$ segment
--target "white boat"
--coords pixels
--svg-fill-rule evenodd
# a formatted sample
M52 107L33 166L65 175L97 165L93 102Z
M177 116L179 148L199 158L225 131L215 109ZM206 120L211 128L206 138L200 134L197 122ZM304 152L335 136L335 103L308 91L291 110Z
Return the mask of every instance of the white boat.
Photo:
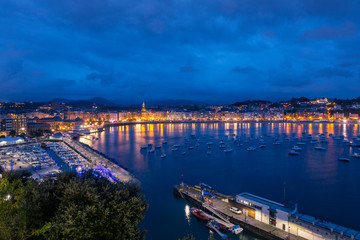
M259 148L266 148L266 145L260 145Z
M249 147L248 146L247 151L255 151L257 149L254 147Z
M328 150L326 148L322 147L316 147L313 149L318 150Z
M176 148L180 147L180 145L179 144L175 144L175 145L172 146Z
M156 151L153 149L151 149L147 152L150 153L154 153Z
M234 150L230 148L226 149L223 151L226 153L232 152Z
M142 146L141 149L144 150L142 149L147 149L147 146Z
M352 156L352 157L359 158L360 158L360 154L358 153L354 153Z
M303 149L297 146L294 146L291 150L297 151L301 151Z
M299 152L297 152L293 150L291 150L291 152L290 150L288 154L291 155L299 155Z
M167 141L165 141L161 144L167 144Z
M180 154L185 155L186 155L186 152L183 152Z
M276 145L280 145L281 143L279 142L275 142L272 144Z
M212 152L211 151L207 151L207 155L211 155Z
M167 156L164 152L162 155L161 153L161 156L159 157L164 158Z
M161 148L161 146L159 145L157 146L154 147L156 148Z
M191 150L195 148L193 146L189 146L191 147L189 147L187 148Z
M170 150L174 151L177 151L179 149L175 147Z
M305 145L307 143L303 142L297 142L297 145Z

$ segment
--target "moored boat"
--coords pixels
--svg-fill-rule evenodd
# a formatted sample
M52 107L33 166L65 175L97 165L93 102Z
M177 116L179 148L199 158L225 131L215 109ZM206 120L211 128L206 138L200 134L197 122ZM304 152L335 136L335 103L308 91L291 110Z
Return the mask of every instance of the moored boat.
M350 159L346 158L338 158L339 161L348 162L350 162Z
M299 155L299 153L293 150L291 150L291 152L290 150L288 154L291 155L297 155L295 156Z
M193 207L191 209L191 213L197 218L201 220L206 221L210 220L210 217L205 213L201 210L197 208Z

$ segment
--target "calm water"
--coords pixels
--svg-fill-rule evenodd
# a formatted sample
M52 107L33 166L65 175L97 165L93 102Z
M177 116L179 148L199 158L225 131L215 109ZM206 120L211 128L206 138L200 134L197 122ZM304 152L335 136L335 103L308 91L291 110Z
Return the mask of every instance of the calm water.
M99 139L95 141L82 140L96 149L116 159L142 182L143 190L150 205L142 227L148 230L147 239L177 239L191 233L198 239L207 239L210 233L203 223L199 222L185 211L186 201L173 197L173 186L181 182L181 173L185 182L191 184L207 183L220 192L235 195L245 191L280 202L284 201L284 185L286 185L286 199L299 204L299 210L347 226L360 229L358 218L360 211L360 159L352 159L350 163L338 162L337 157L350 157L353 152L360 152L348 146L341 140L335 140L328 134L343 135L349 139L360 134L359 125L331 124L253 123L192 123L188 124L152 124L112 127L99 134ZM327 151L314 150L314 144L299 145L302 149L300 156L290 156L287 151L297 143L286 139L296 136L300 139L309 134L316 138L321 133L325 134L329 142L315 145L326 147ZM148 155L147 151L140 151L140 147L150 143L163 147ZM266 148L250 152L245 149L250 146L259 146L259 139L262 135L266 143ZM226 153L218 147L221 139L234 151L230 153ZM261 239L247 232L231 239ZM189 151L188 146L195 146L197 140L190 135L194 134L201 146ZM273 145L275 136L282 139L281 145ZM207 155L209 141L215 142L211 147L212 155ZM173 144L181 144L179 151L171 151ZM168 155L165 159L160 158L162 151ZM237 136L240 140L241 147L234 140ZM167 141L168 145L162 145L162 141ZM184 150L187 155L181 155Z

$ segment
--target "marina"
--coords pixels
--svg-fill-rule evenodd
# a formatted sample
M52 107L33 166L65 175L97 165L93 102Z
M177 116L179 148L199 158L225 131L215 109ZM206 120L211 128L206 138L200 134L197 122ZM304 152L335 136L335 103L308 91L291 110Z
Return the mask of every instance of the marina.
M6 146L0 147L0 166L5 170L16 170L14 171L26 170L30 172L32 178L40 180L50 176L56 176L56 174L61 172L93 170L105 175L109 179L119 181L130 181L134 180L128 172L117 165L91 148L68 137L64 137L61 139L53 140L45 139L36 143L32 142L15 145L10 147Z

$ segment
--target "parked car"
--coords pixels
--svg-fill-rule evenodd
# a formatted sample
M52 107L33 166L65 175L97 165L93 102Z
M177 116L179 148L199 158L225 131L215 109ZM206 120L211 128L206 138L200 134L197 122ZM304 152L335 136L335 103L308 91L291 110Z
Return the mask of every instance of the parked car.
M241 214L243 212L241 210L237 208L232 206L230 209L230 211L231 211L237 214Z

